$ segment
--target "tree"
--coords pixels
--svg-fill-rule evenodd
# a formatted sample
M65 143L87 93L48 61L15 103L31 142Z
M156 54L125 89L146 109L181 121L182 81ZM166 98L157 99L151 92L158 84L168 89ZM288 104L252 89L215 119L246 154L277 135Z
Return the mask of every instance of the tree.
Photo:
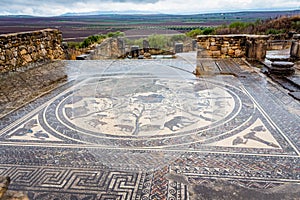
M154 35L150 35L148 38L150 47L154 48L163 49L167 46L168 41L166 36L162 35L152 34Z

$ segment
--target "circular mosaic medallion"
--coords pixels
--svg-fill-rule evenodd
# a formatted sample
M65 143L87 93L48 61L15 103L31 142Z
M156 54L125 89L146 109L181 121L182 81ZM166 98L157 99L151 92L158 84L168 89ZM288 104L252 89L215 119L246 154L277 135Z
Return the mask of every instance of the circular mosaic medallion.
M201 79L195 80L181 80L146 78L126 78L116 78L110 79L92 80L80 85L77 89L60 97L49 106L45 111L47 115L52 115L64 130L61 134L66 134L66 136L86 142L101 144L105 142L110 145L145 146L150 142L149 146L156 145L164 145L169 144L171 140L179 140L180 143L191 142L195 139L195 135L205 131L212 130L219 128L225 123L230 122L242 113L243 109L253 109L253 104L245 94L237 88L214 82ZM216 131L211 131L205 134L200 134L198 139L205 140L225 132L214 133ZM247 106L243 106L243 101L247 101ZM250 118L246 114L240 118ZM234 127L240 124L235 122Z

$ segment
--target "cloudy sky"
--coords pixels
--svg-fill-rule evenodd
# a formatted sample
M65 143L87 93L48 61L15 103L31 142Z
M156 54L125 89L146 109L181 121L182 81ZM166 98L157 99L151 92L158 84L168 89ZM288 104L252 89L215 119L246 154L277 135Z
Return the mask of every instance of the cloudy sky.
M134 10L150 12L154 12L174 14L199 13L234 11L255 10L281 10L300 9L300 0L24 0L0 0L0 15L26 15L49 16L60 15L66 13L91 12L94 11L123 11Z

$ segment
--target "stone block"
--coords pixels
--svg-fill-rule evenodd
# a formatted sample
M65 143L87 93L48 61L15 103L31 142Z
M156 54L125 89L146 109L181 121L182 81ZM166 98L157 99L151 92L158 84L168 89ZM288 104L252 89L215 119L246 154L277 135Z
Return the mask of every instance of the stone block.
M293 34L293 39L296 40L300 40L300 34Z
M235 57L242 57L244 55L242 50L238 49L236 49L235 52Z
M7 190L10 183L10 178L8 177L0 176L0 199L2 199L2 198L5 194Z
M219 49L219 47L217 46L210 46L209 50L210 49L212 51L218 51Z
M44 49L41 50L41 55L44 56L46 56L47 55L47 51Z
M291 57L298 58L300 58L300 42L296 41L293 41L291 46L290 53Z
M11 60L10 64L15 67L17 64L17 60L18 59L15 58L11 59Z
M27 54L22 56L25 62L30 63L32 60L31 56L29 55L31 54Z
M139 46L132 46L130 47L131 51L130 49L131 53L131 55L133 58L137 58L139 55Z
M13 51L13 56L16 58L18 55L18 51L16 50Z
M183 43L176 43L175 46L175 53L182 53L183 51L183 46L184 48Z
M143 55L145 59L150 59L151 58L151 54L147 52L145 53L143 54L145 55Z
M20 52L21 55L24 55L28 53L26 49L22 49Z
M215 57L220 57L221 56L221 52L219 51L212 51L212 56Z
M228 51L228 55L232 56L235 55L235 50L234 50L230 48Z
M11 59L13 58L13 54L11 50L7 49L5 52L6 56L6 58Z
M272 67L283 68L291 68L295 65L294 64L293 62L279 61L274 61L276 62L272 62L271 65Z
M223 54L227 54L228 52L228 48L226 47L221 47L221 53Z

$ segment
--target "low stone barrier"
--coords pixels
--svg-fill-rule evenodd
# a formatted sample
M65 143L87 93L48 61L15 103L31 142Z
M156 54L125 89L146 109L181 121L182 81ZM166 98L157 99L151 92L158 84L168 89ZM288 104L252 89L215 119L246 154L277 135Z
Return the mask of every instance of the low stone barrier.
M221 58L232 57L237 58L246 56L248 59L255 60L263 60L266 55L267 45L267 41L270 36L262 35L251 35L239 34L237 35L201 35L197 37L198 47L198 51L201 53L198 53L198 57L202 56L204 52L209 56L216 58Z
M18 68L26 66L32 63L48 60L59 59L64 59L65 55L63 49L61 48L62 38L62 34L59 30L55 29L46 29L42 30L29 32L24 32L8 34L4 34L0 35L0 73L12 71L16 71Z

